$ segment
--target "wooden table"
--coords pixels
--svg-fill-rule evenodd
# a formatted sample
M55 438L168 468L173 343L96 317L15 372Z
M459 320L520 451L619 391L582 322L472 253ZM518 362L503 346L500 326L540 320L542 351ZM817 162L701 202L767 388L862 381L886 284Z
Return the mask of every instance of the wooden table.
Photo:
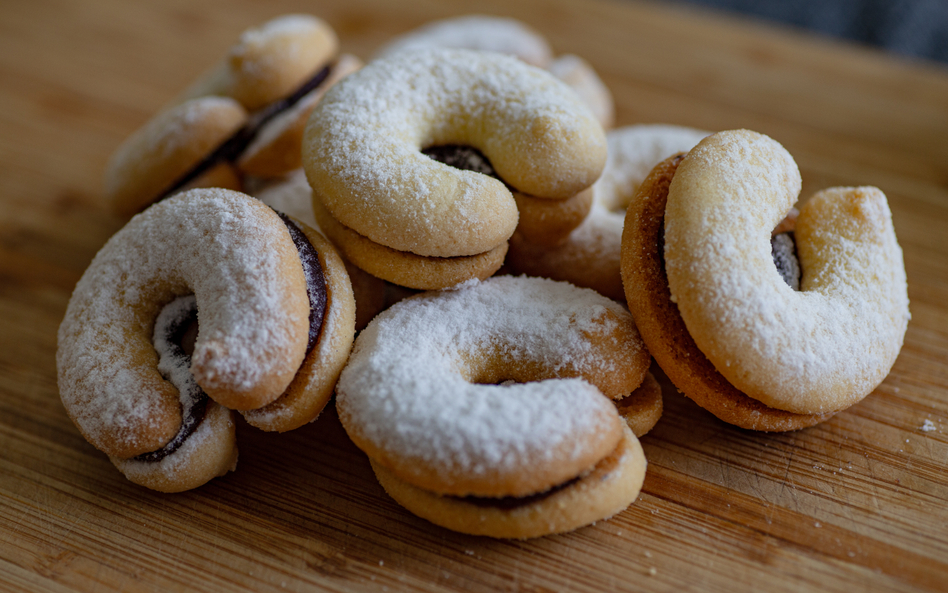
M228 591L383 590L650 591L948 591L948 70L752 24L650 4L567 0L469 3L454 0L278 2L4 0L0 13L0 591ZM349 442L333 411L296 432L275 436L239 425L239 470L188 493L164 496L133 485L78 434L59 402L55 366L56 332L72 288L97 250L123 223L108 213L100 196L103 165L115 146L218 57L242 29L286 11L316 11L337 29L346 50L366 58L389 37L428 20L476 10L521 18L546 35L558 53L578 53L592 63L615 95L619 125L660 121L709 129L752 128L778 138L799 161L806 193L832 185L876 184L888 194L906 263L913 319L891 376L866 400L818 427L787 434L755 434L722 424L665 385L666 414L643 443L650 464L643 493L628 510L605 522L569 534L525 542L498 541L454 534L413 517L389 499L375 481L365 456Z

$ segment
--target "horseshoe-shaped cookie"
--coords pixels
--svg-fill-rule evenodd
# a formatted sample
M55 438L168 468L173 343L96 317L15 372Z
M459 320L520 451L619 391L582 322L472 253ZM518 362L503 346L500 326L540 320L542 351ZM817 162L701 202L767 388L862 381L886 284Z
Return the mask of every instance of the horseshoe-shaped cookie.
M194 487L231 468L236 456L228 408L243 411L249 422L267 430L286 431L313 420L327 402L347 356L354 333L354 302L342 260L319 234L279 215L258 200L230 190L209 189L184 192L138 214L102 247L76 286L60 328L57 361L61 398L69 415L86 439L109 456L134 481L158 490L180 490ZM195 316L198 326L193 348L185 346L187 329ZM208 434L202 418L211 418L219 429ZM174 350L191 350L183 363Z

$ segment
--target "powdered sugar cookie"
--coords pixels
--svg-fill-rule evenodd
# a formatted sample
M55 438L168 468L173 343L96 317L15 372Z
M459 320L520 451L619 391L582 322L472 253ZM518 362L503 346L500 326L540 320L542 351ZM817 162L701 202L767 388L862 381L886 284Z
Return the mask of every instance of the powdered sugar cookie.
M516 221L515 205L509 191L496 179L446 166L420 153L423 148L452 144L469 144L484 154L498 175L517 190L537 198L569 198L594 183L605 162L605 136L588 111L556 79L519 61L499 55L457 50L402 52L388 59L375 61L334 87L317 107L307 129L304 156L308 179L324 206L341 223L380 244L421 255L444 257L471 255L496 247L510 236Z
M624 307L589 290L538 278L495 277L481 283L469 283L455 290L427 293L401 301L379 315L360 335L337 389L337 407L342 423L357 446L400 481L438 496L497 498L534 496L585 475L621 447L633 447L612 399L622 399L642 383L651 357L640 343L632 319ZM638 485L627 483L607 498L613 502L592 512L602 518L617 512L615 495L628 505L637 493ZM495 534L499 537L532 537L543 533ZM596 519L584 513L582 524Z
M338 42L331 28L321 20L307 15L284 15L244 32L222 61L181 96L120 146L110 160L106 173L106 198L117 213L128 217L161 198L189 188L216 185L240 190L242 175L277 176L300 166L300 145L305 121L309 112L330 85L359 66L358 60L350 56L335 60Z
M376 244L418 256L444 258L476 256L497 249L506 243L517 224L516 204L505 183L534 198L569 199L596 181L605 160L605 135L588 110L563 85L544 72L499 54L454 50L401 52L388 59L375 61L331 89L313 112L304 140L304 166L315 197L339 223ZM483 174L444 165L422 153L425 148L462 144L482 152L504 183Z
M675 155L658 164L643 182L628 208L622 240L622 273L626 289L627 303L650 353L675 386L688 397L723 421L748 429L769 432L796 430L817 424L829 418L833 414L797 414L769 407L741 392L717 372L692 339L671 297L665 272L663 226L668 187L683 155Z
M802 414L834 412L858 402L883 380L900 351L909 316L905 272L885 196L876 188L836 188L818 193L802 205L797 222L796 242L803 274L800 293L791 289L775 271L771 255L770 232L797 200L801 182L794 160L777 142L753 132L735 131L711 136L684 159L671 183L665 219L665 257L671 295L697 344L725 378L750 396L770 406ZM749 196L759 196L750 205Z
M156 490L177 491L195 487L232 468L236 458L229 408L244 411L249 422L268 430L289 430L314 419L324 405L347 356L354 332L354 305L344 266L329 244L311 230L281 217L261 202L237 192L206 189L186 192L162 202L139 214L105 244L77 284L59 331L57 357L60 393L67 412L87 440L105 453L133 480ZM187 337L192 329L198 329L192 348Z
M664 210L664 265L668 275L669 300L675 303L687 333L721 378L710 377L705 384L724 382L756 403L753 408L739 403L756 417L772 408L791 418L785 423L762 422L765 430L781 430L812 424L862 399L885 377L900 349L909 316L903 263L884 195L876 188L839 188L821 191L802 205L797 221L795 245L802 273L799 292L793 289L775 265L771 231L796 201L801 179L792 159L778 143L754 132L740 130L712 135L691 151L671 173L655 171L668 187L668 202ZM640 241L632 229L654 223L655 215L635 214L641 222L632 223L632 206L625 227L629 242L629 267L624 240L623 269L631 309L635 310L636 274L656 240ZM646 335L648 320L639 321ZM662 191L652 191L647 202Z

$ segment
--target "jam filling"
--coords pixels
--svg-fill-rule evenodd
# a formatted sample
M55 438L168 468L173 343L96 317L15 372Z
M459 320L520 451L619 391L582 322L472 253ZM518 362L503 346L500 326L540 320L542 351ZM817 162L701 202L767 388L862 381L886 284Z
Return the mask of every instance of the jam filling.
M157 317L153 343L159 355L159 372L179 390L181 401L182 423L176 435L163 448L134 457L135 461L158 462L177 451L196 430L205 417L209 398L190 374L191 356L198 325L196 298L191 295L175 300ZM327 293L324 274L316 250L298 227L282 213L277 213L286 226L299 254L305 275L310 306L308 336L306 355L310 353L317 342L324 318L327 302Z
M235 162L254 139L263 127L281 113L293 107L304 97L315 89L326 80L334 64L327 65L305 82L289 96L271 103L253 114L248 122L201 161L171 185L168 190L162 193L158 201L173 194L215 166L223 162Z

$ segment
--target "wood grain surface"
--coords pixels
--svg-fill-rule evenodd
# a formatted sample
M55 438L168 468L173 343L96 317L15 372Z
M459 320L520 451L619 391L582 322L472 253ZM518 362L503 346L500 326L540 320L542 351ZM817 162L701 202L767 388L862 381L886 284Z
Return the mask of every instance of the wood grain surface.
M455 0L239 1L6 0L0 4L0 591L729 591L946 591L948 582L948 70L754 24L649 3L566 0L470 3ZM787 147L802 168L805 195L831 185L877 185L887 193L906 260L912 318L901 355L887 380L864 401L818 427L787 434L758 434L723 425L665 384L666 412L656 429L642 440L650 464L642 496L613 519L568 534L524 542L498 541L449 533L407 513L383 494L364 456L349 442L332 409L303 429L277 436L239 425L240 462L237 471L190 492L167 496L134 486L81 437L62 409L55 380L56 331L73 287L97 250L123 223L108 213L101 197L103 164L117 144L216 60L243 28L290 11L314 12L338 30L344 49L365 58L390 37L434 18L476 12L514 16L536 27L559 53L577 53L594 65L616 97L618 125L658 122L717 129L746 127L771 135Z

